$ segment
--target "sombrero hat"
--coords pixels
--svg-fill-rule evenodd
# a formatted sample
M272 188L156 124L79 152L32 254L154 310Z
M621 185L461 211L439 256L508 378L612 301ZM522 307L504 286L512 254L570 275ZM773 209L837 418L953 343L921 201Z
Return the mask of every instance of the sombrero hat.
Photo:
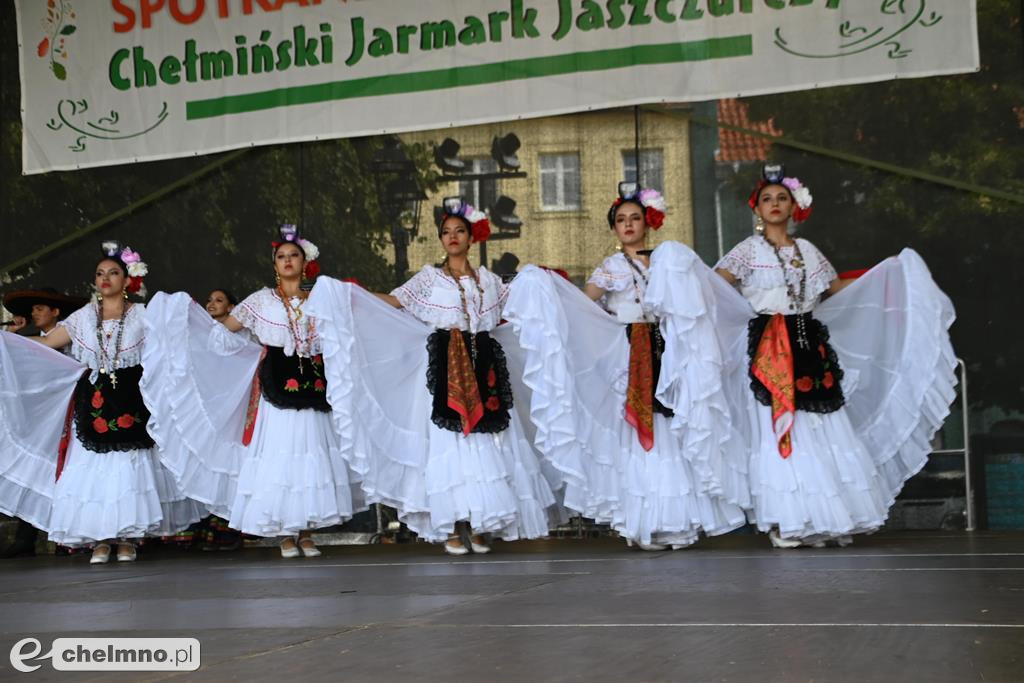
M66 295L53 288L18 290L5 294L3 298L3 306L14 315L18 316L29 317L33 306L37 304L41 304L60 309L62 318L66 317L71 313L83 306L88 302L87 298Z

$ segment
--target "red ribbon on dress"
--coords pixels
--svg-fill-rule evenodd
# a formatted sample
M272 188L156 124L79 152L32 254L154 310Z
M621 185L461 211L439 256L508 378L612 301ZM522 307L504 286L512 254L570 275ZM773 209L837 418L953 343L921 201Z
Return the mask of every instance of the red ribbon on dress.
M259 376L259 368L266 356L268 350L264 345L261 355L260 364L257 369L252 380L250 393L242 439L242 444L247 447L251 442L254 432L256 422L258 415L258 408L261 395L261 386Z
M629 374L625 410L625 419L636 430L639 442L645 451L650 451L654 446L653 417L654 404L653 354L650 326L644 323L630 324L630 340Z
M772 398L772 425L778 444L779 453L784 459L790 457L792 450L791 431L795 415L794 361L786 322L783 314L775 314L768 323L760 340L752 366L752 373L770 391Z
M55 480L59 480L66 462L67 452L72 436L72 419L74 414L75 398L73 392L67 410L58 449L58 458L56 468Z
M452 329L450 335L447 357L448 381L448 407L460 415L463 433L468 436L483 416L484 410L473 366L460 330Z

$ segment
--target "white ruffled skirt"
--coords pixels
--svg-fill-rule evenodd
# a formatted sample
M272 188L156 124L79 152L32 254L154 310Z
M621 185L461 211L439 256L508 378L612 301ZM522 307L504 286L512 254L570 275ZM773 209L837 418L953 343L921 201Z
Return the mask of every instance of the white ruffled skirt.
M429 439L424 475L426 509L419 511L399 510L400 518L423 539L430 541L443 541L454 532L455 522L467 521L476 533L488 533L507 541L544 537L548 532L547 508L555 504L555 499L523 434L517 417L513 412L508 430L495 434L464 434L441 429L432 424L428 428ZM373 488L386 490L396 483L376 480Z
M598 521L610 523L624 538L642 543L660 543L676 546L690 545L698 540L701 531L710 536L726 533L746 524L746 515L741 508L703 491L692 465L686 460L666 417L656 414L654 418L654 448L646 452L639 443L634 429L624 421L620 433L617 472L620 505L611 518L598 518Z
M170 474L159 462L154 448L99 453L86 449L74 435L69 445L64 469L55 486L48 531L50 540L65 545L80 545L112 539L125 539L168 535L187 527L208 514L205 507L181 493Z
M781 458L772 428L771 407L757 404L752 426L757 439L750 467L754 518L759 529L765 532L776 526L783 537L792 538L829 537L875 531L885 523L893 498L871 456L853 429L845 409L825 414L797 411L791 433L793 451L788 458Z
M330 414L309 409L299 410L278 408L261 397L253 437L241 464L235 496L230 508L229 525L246 533L266 537L296 534L301 531L340 524L353 516L353 502L348 467L342 456L338 438L333 429Z

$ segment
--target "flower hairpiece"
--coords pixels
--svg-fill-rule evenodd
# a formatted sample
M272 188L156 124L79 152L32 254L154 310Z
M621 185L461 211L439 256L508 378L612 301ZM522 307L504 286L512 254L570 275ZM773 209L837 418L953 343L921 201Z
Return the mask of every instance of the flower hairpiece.
M435 211L439 230L445 218L453 216L462 218L469 224L471 236L474 242L485 242L489 237L491 232L489 220L487 214L458 197L444 198L442 207Z
M798 178L785 176L785 168L781 165L766 165L763 170L763 176L749 198L748 203L752 210L757 206L759 193L766 187L770 185L781 185L787 188L791 195L796 206L792 215L793 223L800 223L808 219L812 212L813 197L810 191Z
M637 203L645 209L645 222L652 230L657 230L663 225L667 208L665 200L662 194L653 188L641 188L637 183L623 182L619 184L619 196L612 205L608 214L609 226L614 227L616 210L621 204L632 201Z
M304 270L304 274L307 279L312 280L316 278L320 273L320 267L318 262L318 258L320 254L318 247L311 241L299 236L296 224L284 224L280 228L281 241L276 241L272 242L272 246L275 251L282 243L292 243L302 249L306 263Z
M142 297L147 296L143 280L148 273L148 266L142 259L140 254L129 247L120 245L118 241L104 241L101 245L101 250L106 257L119 259L126 267L129 282L126 288L127 293L137 294Z

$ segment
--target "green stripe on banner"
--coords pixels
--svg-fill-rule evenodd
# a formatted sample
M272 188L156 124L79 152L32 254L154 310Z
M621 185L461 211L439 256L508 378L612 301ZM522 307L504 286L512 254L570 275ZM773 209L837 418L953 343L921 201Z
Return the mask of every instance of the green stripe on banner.
M356 79L282 88L259 92L186 102L186 118L192 120L312 103L456 88L584 72L602 71L646 65L701 61L751 56L753 51L751 34L695 41L630 47L506 61L497 63Z

